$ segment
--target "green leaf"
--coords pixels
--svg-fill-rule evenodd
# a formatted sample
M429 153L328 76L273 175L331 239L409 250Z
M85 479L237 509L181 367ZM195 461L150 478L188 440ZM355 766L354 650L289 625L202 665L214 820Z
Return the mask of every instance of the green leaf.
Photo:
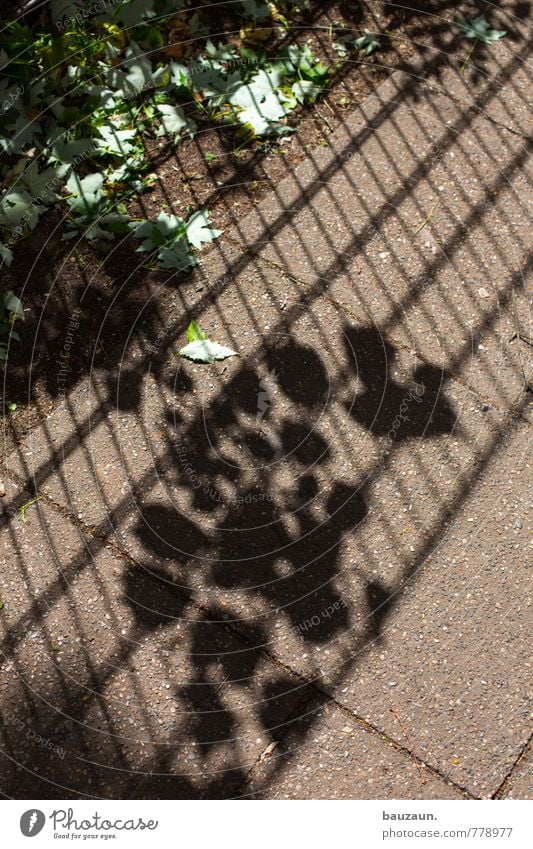
M314 101L321 91L321 86L307 80L302 80L295 82L292 86L292 92L299 104L303 104L307 100Z
M98 129L101 139L96 141L97 148L114 155L124 157L129 155L133 152L135 148L132 142L137 132L132 129L119 129L115 122L110 122L109 126L103 126Z
M489 44L493 43L503 38L507 33L507 31L491 29L489 24L483 14L471 21L456 21L457 26L464 32L466 38L471 39L475 39L484 43Z
M196 265L196 260L190 249L191 245L197 248L219 236L222 231L215 230L210 226L209 215L206 210L200 210L192 215L186 223L176 215L164 213L160 213L155 220L145 220L130 224L134 238L143 240L136 252L149 252L158 249L157 257L160 267L180 271Z
M81 0L50 0L50 4L52 21L55 24L59 22L64 18L73 16L80 13Z
M369 55L380 47L380 43L376 36L369 31L365 29L362 36L355 38L349 33L340 36L338 41L334 42L333 47L341 58L345 58L348 53L348 48L355 48L365 55Z
M113 95L126 100L136 96L141 92L154 87L156 83L151 63L137 43L132 42L126 52L126 58L123 62L121 67L112 67L108 69L105 78L108 88L112 90Z
M64 165L56 167L50 167L40 172L38 171L37 162L33 161L21 175L21 180L28 189L33 199L38 200L44 203L50 203L60 198L56 192L61 186L68 171L68 166Z
M64 141L58 140L52 148L50 157L64 164L72 164L74 160L88 152L93 147L93 143L89 137L70 141Z
M234 356L238 356L238 353L229 348L222 346L217 343L207 339L195 322L191 322L186 335L190 340L193 333L199 332L202 336L195 336L194 340L179 351L179 356L198 362L205 363L212 363L218 360L222 360ZM194 324L196 329L190 330Z
M226 63L238 58L238 52L235 47L231 42L226 44L219 42L218 46L215 46L211 39L207 39L205 46L205 50L210 59L221 64L221 67Z
M25 113L19 115L15 123L10 125L7 129L9 135L5 136L0 136L0 146L8 153L20 153L28 144L32 143L35 135L41 129L38 121L30 120Z
M134 228L133 234L135 238L145 239L143 243L137 250L138 252L149 251L153 250L164 245L172 239L185 234L185 222L180 218L175 215L161 212L155 220L145 220L136 224L131 224Z
M151 18L155 16L154 5L154 0L123 0L113 15L114 19L118 20L127 27L133 27L138 26L141 21L145 18Z
M132 42L126 53L127 58L123 66L128 69L127 77L127 81L131 89L138 91L142 90L153 83L153 76L152 65L142 49L134 42Z
M204 60L201 64L197 64L191 67L188 72L193 86L197 90L202 92L207 96L211 96L224 90L225 86L225 79L223 70L218 62L212 62L208 60Z
M0 242L0 256L8 267L10 267L12 263L13 258L13 254L11 250L7 246Z
M2 294L2 299L4 310L9 316L9 321L13 322L16 320L24 320L24 309L21 300L10 290Z
M73 173L66 184L68 189L73 197L67 198L67 202L73 211L83 214L88 214L99 205L103 197L102 187L104 182L104 174L97 172L88 175L81 180L76 173Z
M197 127L194 121L186 117L182 107L169 104L156 105L156 110L159 114L161 118L161 124L156 133L157 137L169 134L173 134L177 136L184 130L192 137Z
M200 249L203 244L212 242L215 239L222 235L223 231L212 228L210 222L209 212L206 210L199 210L189 217L186 226L186 234L189 241L195 248Z
M164 269L172 269L176 271L182 271L194 266L197 262L193 254L190 253L188 241L184 238L181 238L172 243L171 247L164 247L159 250L157 256L160 267Z
M94 86L87 85L85 91L89 97L99 99L98 106L103 107L110 108L116 105L117 101L124 99L125 95L122 91L116 91L111 88L104 86L92 85Z
M19 191L9 191L4 195L0 201L0 225L10 228L13 228L23 221L33 230L39 218L39 211L33 202L33 198L24 188Z
M173 85L178 89L183 88L190 91L191 85L191 81L189 75L187 66L174 60L170 64L170 75Z
M196 321L192 320L189 325L187 331L187 336L188 342L193 342L199 340L203 340L208 339L206 335L200 328Z
M0 337L7 337L6 341L0 342L0 360L5 361L8 357L8 346L12 340L20 341L20 338L13 328L13 325L16 320L24 320L24 314L22 302L11 290L0 295Z
M90 241L101 239L108 241L114 240L116 233L126 233L129 229L128 224L130 219L128 215L114 212L112 212L98 217L97 221L91 223L85 228L84 233L85 237Z
M284 48L279 57L274 60L272 64L286 74L291 72L302 71L308 71L314 66L315 58L308 44L301 46L295 44L291 44Z
M242 123L251 125L256 135L268 135L283 117L294 108L295 103L283 95L280 89L282 82L282 78L278 68L269 72L261 70L251 78L250 82L239 87L228 99L229 103L239 108L237 115L238 120Z
M354 41L350 38L345 37L347 36L343 36L338 40L333 42L332 46L335 51L340 57L342 59L346 58L348 54L348 44Z
M365 55L369 55L380 47L380 41L369 31L365 29L362 36L354 40L353 43L356 48Z
M256 20L263 20L270 17L270 11L268 3L263 0L240 0L240 4L243 8L244 13L248 16Z

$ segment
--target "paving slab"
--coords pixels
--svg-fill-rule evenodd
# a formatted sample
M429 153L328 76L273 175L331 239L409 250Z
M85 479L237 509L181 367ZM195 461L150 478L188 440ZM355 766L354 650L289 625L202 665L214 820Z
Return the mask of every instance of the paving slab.
M528 41L530 34L525 33L516 50L509 49L509 42L502 41L493 45L481 55L473 54L474 61L464 71L459 56L453 55L433 73L431 66L420 69L420 76L433 92L439 91L456 100L465 110L477 112L493 124L498 125L526 139L531 136L531 96L532 66L528 54Z
M255 798L286 799L464 799L457 787L447 783L433 774L407 753L400 751L393 745L366 731L334 708L326 706L315 711L309 707L288 730L283 740L274 750L271 756L256 766L249 780L249 795ZM305 746L301 745L301 725L309 727Z
M394 609L389 608L381 637L359 664L347 687L336 687L339 699L357 714L391 735L397 724L391 709L398 711L421 758L439 766L440 771L475 795L485 797L495 793L517 759L530 735L530 705L527 691L531 660L527 649L527 634L531 627L530 572L531 555L528 518L531 514L530 479L531 426L522 424L503 440L468 498L463 502L443 539L426 560Z
M282 730L285 719L303 697L300 683L268 664L254 647L251 628L247 645L223 628L207 620L154 571L135 569L94 540L83 538L69 521L42 502L30 508L25 525L17 516L2 531L3 553L2 609L0 619L2 655L0 758L2 764L0 789L6 796L52 798L224 798L234 795L257 757Z

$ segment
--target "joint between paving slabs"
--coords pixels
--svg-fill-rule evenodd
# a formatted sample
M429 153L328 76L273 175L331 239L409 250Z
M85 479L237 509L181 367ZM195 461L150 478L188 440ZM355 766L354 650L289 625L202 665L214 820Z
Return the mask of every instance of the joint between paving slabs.
M533 740L533 733L532 733L522 748L517 758L510 768L507 774L496 791L492 794L491 798L496 799L502 799L512 781L514 773L523 761L527 758L530 753L531 748L531 744Z
M478 116L500 129L510 133L528 143L531 141L531 137L525 133L499 121L480 108L476 106L476 103L467 103L459 96L454 92L444 88L436 86L429 80L421 80L421 88L428 90L433 93L442 95L443 93L452 100L455 104L463 109L473 109Z
M15 472L5 469L3 473L3 478L17 484L21 489L22 493L28 494L31 499L35 499L36 505L40 502L43 502L55 512L77 527L80 532L92 539L105 539L105 535L98 532L94 526L88 525L81 520L70 510L57 502L49 495L35 487L28 485L28 481L24 479ZM21 507L15 508L12 504L11 506L6 509L16 512L10 512L14 520ZM24 498L24 494L19 497Z
M404 757L414 761L421 773L422 769L440 782L454 789L465 799L473 800L477 798L465 787L459 784L442 773L436 768L418 758L412 750L372 725L339 702L315 682L309 682L309 686L316 692L311 694L306 693L284 720L283 725L288 727L276 742L276 747L282 743L289 731L289 725L293 718L297 719L301 711L305 711L306 707L316 701L317 694L321 696L322 702L316 709L329 708L339 713L348 721L355 726L372 735L375 740L377 736L385 746L391 747ZM255 780L257 772L265 762L265 754L261 753L256 760L239 786L238 791L242 791ZM251 795L255 795L259 791L254 790ZM241 792L240 797L247 795ZM298 675L291 670L293 675ZM276 758L275 753L271 757Z

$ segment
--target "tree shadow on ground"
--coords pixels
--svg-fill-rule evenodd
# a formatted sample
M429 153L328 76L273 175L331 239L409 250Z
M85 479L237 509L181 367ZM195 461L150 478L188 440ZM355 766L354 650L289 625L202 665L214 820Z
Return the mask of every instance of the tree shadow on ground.
M288 338L282 346L266 350L265 364L277 377L277 393L260 422L257 410L262 371L244 363L204 410L187 420L171 421L179 443L194 448L195 477L211 481L211 494L204 504L190 476L180 474L179 464L168 464L170 477L191 500L188 514L164 503L147 501L137 522L136 533L147 559L124 571L123 602L132 613L132 626L100 664L89 667L86 680L64 686L25 700L17 722L22 728L38 726L41 737L60 738L68 751L79 751L74 761L13 735L13 722L4 723L4 755L10 790L17 798L28 793L50 799L93 794L118 798L227 798L247 793L247 776L258 754L252 735L277 743L290 726L292 740L300 726L292 721L310 700L319 698L320 670L308 685L269 662L280 633L297 640L302 653L344 644L338 658L344 672L367 642L380 638L390 605L386 590L377 580L366 583L359 601L345 592L348 565L343 561L344 539L357 533L368 512L367 486L334 475L335 446L317 429L317 416L330 401L332 379L317 350ZM346 391L355 393L351 415L378 440L386 433L404 398L407 386L390 379L389 370L397 352L374 328L346 327L343 333L350 370L342 372ZM179 669L169 669L170 692L162 742L144 744L153 706L136 697L142 717L134 720L131 737L114 731L113 708L105 692L125 667L134 671L139 648L147 643L172 656L177 640L183 647ZM436 390L434 370L417 369L413 376L424 391L402 438L421 439L447 432L454 426L453 408L443 395L444 374ZM278 468L290 465L290 480L280 488ZM355 621L366 623L362 630L353 631ZM308 727L301 723L301 743ZM171 438L169 452L178 444Z

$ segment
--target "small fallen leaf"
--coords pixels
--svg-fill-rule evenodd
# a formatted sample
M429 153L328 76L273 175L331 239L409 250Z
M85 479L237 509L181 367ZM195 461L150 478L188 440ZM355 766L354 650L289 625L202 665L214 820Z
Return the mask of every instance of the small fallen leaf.
M195 321L191 321L187 330L187 337L189 344L179 351L179 356L189 359L196 362L209 363L225 359L232 356L238 356L237 352L229 348L220 345L208 339Z

